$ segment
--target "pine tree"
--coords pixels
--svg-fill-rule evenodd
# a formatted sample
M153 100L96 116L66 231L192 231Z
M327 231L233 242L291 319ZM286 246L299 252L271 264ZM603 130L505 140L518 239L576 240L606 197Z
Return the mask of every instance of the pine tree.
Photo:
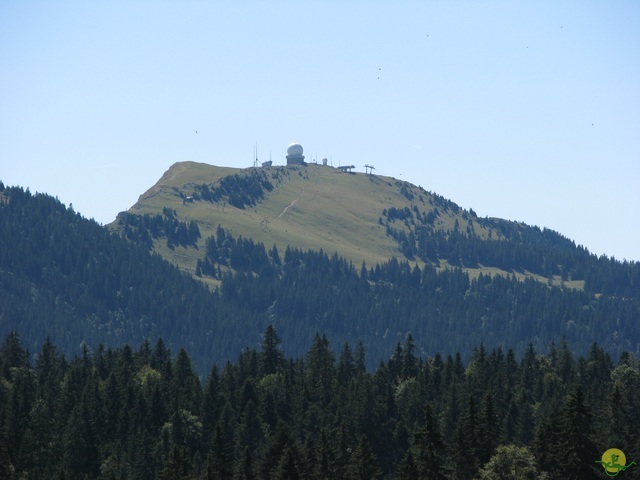
M240 423L236 426L236 447L242 448L246 447L250 449L250 451L255 451L264 438L263 428L257 414L257 410L252 400L249 400L245 406Z
M260 376L276 373L284 361L284 355L280 349L279 346L281 342L274 328L270 323L267 328L263 336L262 343L262 347L259 359L260 367Z
M202 397L202 410L201 415L204 435L207 443L210 439L220 415L223 401L220 394L219 376L217 366L213 366L210 372L204 387Z
M174 362L173 376L170 387L171 391L170 397L172 401L170 407L170 411L175 411L183 409L195 414L199 411L201 393L199 381L193 370L190 359L184 348L181 348L178 353Z
M329 343L326 336L322 336L316 335L312 346L307 355L306 366L306 386L310 394L311 401L316 402L325 409L333 399L333 386L335 374L334 367L334 357L329 348Z
M46 415L53 417L60 383L62 378L61 364L61 360L58 356L56 348L47 336L36 362L35 371L37 396L44 401L45 407Z
M191 464L189 456L185 449L173 444L168 457L163 468L158 476L162 480L190 480L192 477Z
M444 457L445 451L443 439L438 430L433 414L431 405L427 404L425 408L425 422L424 427L420 428L414 435L413 444L413 449L415 456L415 464L420 474L419 478L426 480L438 480L444 478Z
M515 426L514 438L517 444L522 445L531 445L533 441L533 436L535 424L532 402L528 393L523 390L522 389L515 399L515 408L517 412L517 416Z
M363 343L359 341L355 354L355 367L357 373L363 373L366 371L365 350Z
M333 449L333 466L332 471L334 478L339 479L347 478L347 468L350 460L352 449L351 437L348 432L346 422L342 422L338 427Z
M69 418L63 438L64 442L64 453L63 457L65 467L75 476L81 476L85 474L91 477L96 477L100 463L100 458L96 435L91 426L92 421L86 395L83 394L81 400L74 408Z
M560 428L562 421L562 410L554 405L550 409L546 418L542 419L535 427L533 443L533 452L536 458L537 464L540 470L549 473L556 473L558 458L558 452L562 452L562 447L560 441Z
M633 444L633 435L638 433L632 431L633 420L631 419L629 404L617 383L613 388L601 419L602 427L598 430L602 445L614 445L624 446Z
M232 457L231 450L225 443L224 436L221 428L217 425L216 429L206 462L207 466L207 471L211 473L212 477L217 480L230 480L233 474L232 467Z
M403 366L404 351L400 342L397 342L394 352L388 362L387 366L391 379L396 383L401 377Z
M413 455L409 448L406 453L402 459L398 467L395 477L396 480L416 480L420 478L418 468L415 463Z
M261 479L270 480L272 474L281 462L282 456L287 447L291 447L294 443L290 429L284 422L280 421L277 426L274 434L268 439L260 467L259 475Z
M475 403L475 399L471 396L468 400L468 406L466 411L456 424L452 442L449 447L448 464L448 470L452 472L454 478L474 478L479 468L478 451L479 447L478 440L478 415Z
M595 467L594 459L599 459L598 451L592 439L593 432L591 423L592 417L589 407L585 403L585 399L581 386L577 385L568 396L562 414L562 418L560 426L560 445L563 459L561 469L566 480L581 480L594 477Z
M484 399L482 410L478 424L478 430L477 435L478 457L479 465L483 465L488 462L498 445L501 438L500 424L496 414L493 401L493 397L490 392L487 392Z
M10 384L9 391L4 394L6 397L6 402L0 403L0 407L4 407L4 411L0 411L0 428L6 421L5 428L0 433L5 436L7 446L9 450L9 456L13 463L16 463L19 457L19 449L27 428L27 421L32 410L32 406L34 401L35 391L31 369L27 366L23 364L21 367L15 366L10 369ZM4 390L4 385L0 385L0 389ZM3 418L6 414L6 420Z
M353 453L347 468L347 474L346 478L349 480L373 480L381 478L383 472L379 468L377 459L368 441L366 436L363 435L360 439L358 446Z
M5 478L9 479L15 470L15 467L11 461L9 448L6 444L6 440L4 436L0 434L0 478Z
M22 346L19 334L14 331L9 333L5 339L5 343L0 350L0 366L2 366L2 371L0 372L4 378L10 378L11 374L11 369L16 368L23 368L28 367L28 353Z
M280 460L276 470L272 476L273 480L298 480L302 478L298 466L299 462L294 451L291 446L287 446Z
M45 401L39 398L33 402L20 448L20 456L18 464L28 468L31 475L37 478L44 478L55 458L53 448L54 443L53 420L46 411L46 406Z
M255 480L256 478L253 468L253 458L251 452L248 447L245 448L241 459L237 462L235 470L233 480Z
M156 468L154 456L153 438L148 433L141 429L134 438L134 448L135 452L133 456L133 461L131 467L131 480L152 480L156 478Z
M345 342L344 346L339 359L337 369L337 378L339 385L346 385L355 373L355 364L353 355L349 346L348 342Z
M269 254L271 258L273 263L276 267L280 267L281 265L281 260L278 251L277 246L274 244L272 248L269 252Z
M312 479L317 480L331 480L332 476L331 462L332 464L333 453L324 430L321 430L316 450L315 466Z
M417 366L417 359L415 355L415 341L411 333L407 333L405 340L404 352L402 368L402 378L416 377L418 371Z

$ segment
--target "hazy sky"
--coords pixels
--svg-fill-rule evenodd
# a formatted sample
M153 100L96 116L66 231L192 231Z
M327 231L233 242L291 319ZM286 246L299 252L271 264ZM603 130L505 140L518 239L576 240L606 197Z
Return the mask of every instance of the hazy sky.
M514 1L219 1L76 1L0 1L0 181L53 195L85 216L106 224L129 207L176 161L194 161L223 166L250 167L256 141L260 160L283 164L289 142L302 143L307 160L329 158L334 166L374 164L376 173L406 180L445 197L481 216L499 217L554 229L595 253L640 261L640 4L638 0Z

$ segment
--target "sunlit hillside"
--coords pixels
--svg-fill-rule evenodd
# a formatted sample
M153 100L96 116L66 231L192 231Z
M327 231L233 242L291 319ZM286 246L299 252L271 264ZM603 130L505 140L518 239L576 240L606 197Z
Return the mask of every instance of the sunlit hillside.
M195 273L197 260L203 258L205 240L215 234L219 225L236 237L250 238L268 248L274 245L282 252L289 246L304 250L321 250L330 255L336 253L359 267L364 261L368 267L395 257L421 265L421 258L406 258L397 240L388 235L387 225L398 231L415 232L415 225L405 218L396 218L389 213L409 211L417 217L430 219L432 227L447 234L455 230L480 239L504 240L501 228L477 218L474 212L461 209L455 203L425 189L394 178L363 173L348 173L335 168L313 164L301 166L282 166L240 169L190 162L181 162L173 165L154 186L142 195L128 213L159 215L167 208L175 211L179 220L185 222L196 221L201 233L197 249L180 247L168 248L164 241L156 241L154 248L166 258L190 273ZM206 201L199 194L203 185L213 187L226 177L256 177L271 184L272 190L263 189L261 197L251 205L233 206L227 198ZM491 274L512 274L519 278L529 276L539 280L560 284L558 275L541 276L521 268L506 271L493 265L462 266L473 278L481 272ZM583 282L565 279L564 285L581 289ZM438 268L448 268L447 258L439 258ZM117 228L117 220L110 227Z

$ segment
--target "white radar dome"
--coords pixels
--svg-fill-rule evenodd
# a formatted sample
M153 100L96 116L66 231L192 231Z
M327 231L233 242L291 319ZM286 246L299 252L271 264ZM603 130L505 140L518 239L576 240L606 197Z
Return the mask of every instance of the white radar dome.
M303 147L299 144L295 143L291 143L287 149L287 155L290 156L295 156L302 155L303 153Z

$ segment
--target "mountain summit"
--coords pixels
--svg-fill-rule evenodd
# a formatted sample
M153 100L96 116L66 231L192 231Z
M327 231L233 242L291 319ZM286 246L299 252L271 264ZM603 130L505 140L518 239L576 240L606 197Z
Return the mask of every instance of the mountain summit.
M206 239L215 235L219 227L236 237L249 238L268 247L275 245L282 252L288 247L336 254L357 266L374 266L394 258L420 266L428 264L440 269L461 268L473 278L481 274L513 275L520 280L529 277L550 284L582 289L589 274L586 264L595 259L587 250L556 232L515 222L492 218L479 218L473 210L464 210L453 202L408 182L369 173L352 173L347 169L314 164L238 169L183 161L173 165L152 188L145 192L128 212L120 214L111 228L135 230L139 223L134 217L170 214L171 222L166 231L155 230L153 248L170 261L189 273L196 273L198 262L204 260ZM197 226L201 236L190 245L169 240L176 221ZM596 291L604 285L592 285Z

